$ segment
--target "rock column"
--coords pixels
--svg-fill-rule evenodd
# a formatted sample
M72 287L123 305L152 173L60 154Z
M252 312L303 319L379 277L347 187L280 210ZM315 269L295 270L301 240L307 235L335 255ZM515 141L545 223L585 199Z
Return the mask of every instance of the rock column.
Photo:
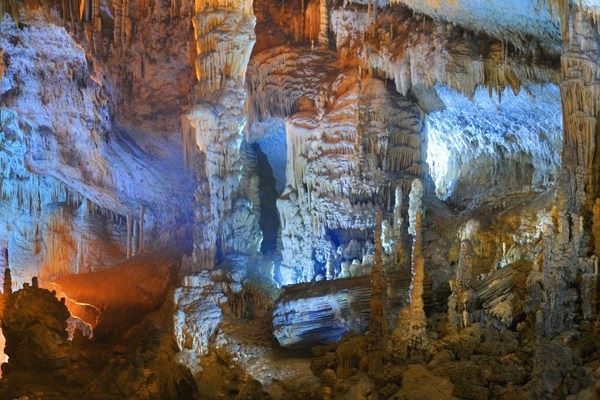
M455 279L450 281L450 285L452 293L448 301L448 315L449 327L452 332L468 326L470 322L469 315L471 305L474 299L473 280L474 282L473 247L473 242L474 236L478 229L479 225L476 220L469 220L463 227L460 232L460 251L458 264Z
M247 121L243 108L246 100L245 75L248 62L255 40L255 20L252 7L252 0L195 0L193 23L196 46L195 72L198 79L195 104L187 115L188 134L192 136L184 141L194 148L185 152L194 155L198 184L195 196L197 203L194 233L194 261L199 268L213 268L222 256L236 252L247 254L258 252L262 238L257 221L251 211L250 200L238 197L242 175L242 164L240 153L242 133Z
M596 148L600 138L598 130L598 120L600 108L600 37L596 25L589 16L579 10L572 15L572 24L561 60L562 80L560 84L564 123L564 140L562 156L564 182L567 199L567 205L571 211L578 211L583 205L591 208L596 197L600 197L600 153Z
M421 358L428 355L429 345L426 330L427 324L423 301L425 270L425 264L422 252L422 230L423 208L422 202L423 186L419 179L415 179L412 184L409 200L409 207L408 211L409 219L409 234L413 236L412 257L411 269L412 275L409 306L401 310L398 320L398 324L394 332L395 351L398 358Z
M371 315L368 338L369 342L369 373L376 373L381 369L383 356L386 352L388 336L388 314L387 287L384 276L383 260L382 231L382 213L380 209L377 209L376 216L374 239L375 239L375 264L371 276L371 292L370 307Z
M413 237L412 260L412 274L413 278L411 288L410 319L410 325L415 335L424 339L426 324L423 299L425 271L424 258L422 252L422 231L423 209L422 203L423 187L421 180L417 179L413 181L409 199L409 232Z

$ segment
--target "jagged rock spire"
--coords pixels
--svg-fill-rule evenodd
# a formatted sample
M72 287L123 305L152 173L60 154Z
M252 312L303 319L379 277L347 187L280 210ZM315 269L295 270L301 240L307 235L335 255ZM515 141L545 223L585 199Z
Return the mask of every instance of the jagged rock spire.
M12 294L12 279L11 272L10 268L6 267L4 272L3 289L4 296L7 297L8 295Z

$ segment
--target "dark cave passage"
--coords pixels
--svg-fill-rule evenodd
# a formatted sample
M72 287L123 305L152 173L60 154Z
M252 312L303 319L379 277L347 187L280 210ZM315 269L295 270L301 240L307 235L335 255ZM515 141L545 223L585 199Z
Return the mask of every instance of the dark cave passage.
M264 254L272 253L276 251L279 230L280 226L279 215L276 204L278 193L276 186L276 180L270 163L267 157L258 144L255 147L257 158L259 182L259 192L261 200L260 209L260 216L259 224L263 234L263 240L261 246L261 252Z

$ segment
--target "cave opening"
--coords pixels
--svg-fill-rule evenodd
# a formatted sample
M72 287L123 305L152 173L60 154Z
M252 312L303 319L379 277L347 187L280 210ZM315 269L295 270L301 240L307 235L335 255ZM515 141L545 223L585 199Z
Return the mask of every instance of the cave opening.
M277 199L283 193L286 183L287 150L285 134L285 127L282 121L273 123L274 131L257 141L254 145L257 161L258 188L260 199L260 214L259 225L263 234L263 240L261 244L261 252L265 255L271 255L276 253L280 232L280 219L279 212L277 208Z
M260 214L259 225L263 234L263 240L261 244L261 252L264 254L270 254L276 252L278 234L280 223L276 204L276 200L278 196L276 185L276 180L271 166L265 153L261 150L260 145L256 144L255 149L257 157L257 171L259 179L258 189L261 201L260 206Z

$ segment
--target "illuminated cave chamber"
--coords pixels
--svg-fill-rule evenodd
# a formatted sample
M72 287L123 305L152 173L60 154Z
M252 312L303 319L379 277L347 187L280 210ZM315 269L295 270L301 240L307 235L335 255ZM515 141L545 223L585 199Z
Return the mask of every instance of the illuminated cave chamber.
M598 129L600 31L594 17L600 9L596 1L348 0L73 0L41 2L26 0L12 3L0 23L0 251L8 250L13 284L2 297L4 337L8 358L0 385L0 398L195 399L338 399L375 397L385 399L596 398L600 390L598 331L600 196Z

